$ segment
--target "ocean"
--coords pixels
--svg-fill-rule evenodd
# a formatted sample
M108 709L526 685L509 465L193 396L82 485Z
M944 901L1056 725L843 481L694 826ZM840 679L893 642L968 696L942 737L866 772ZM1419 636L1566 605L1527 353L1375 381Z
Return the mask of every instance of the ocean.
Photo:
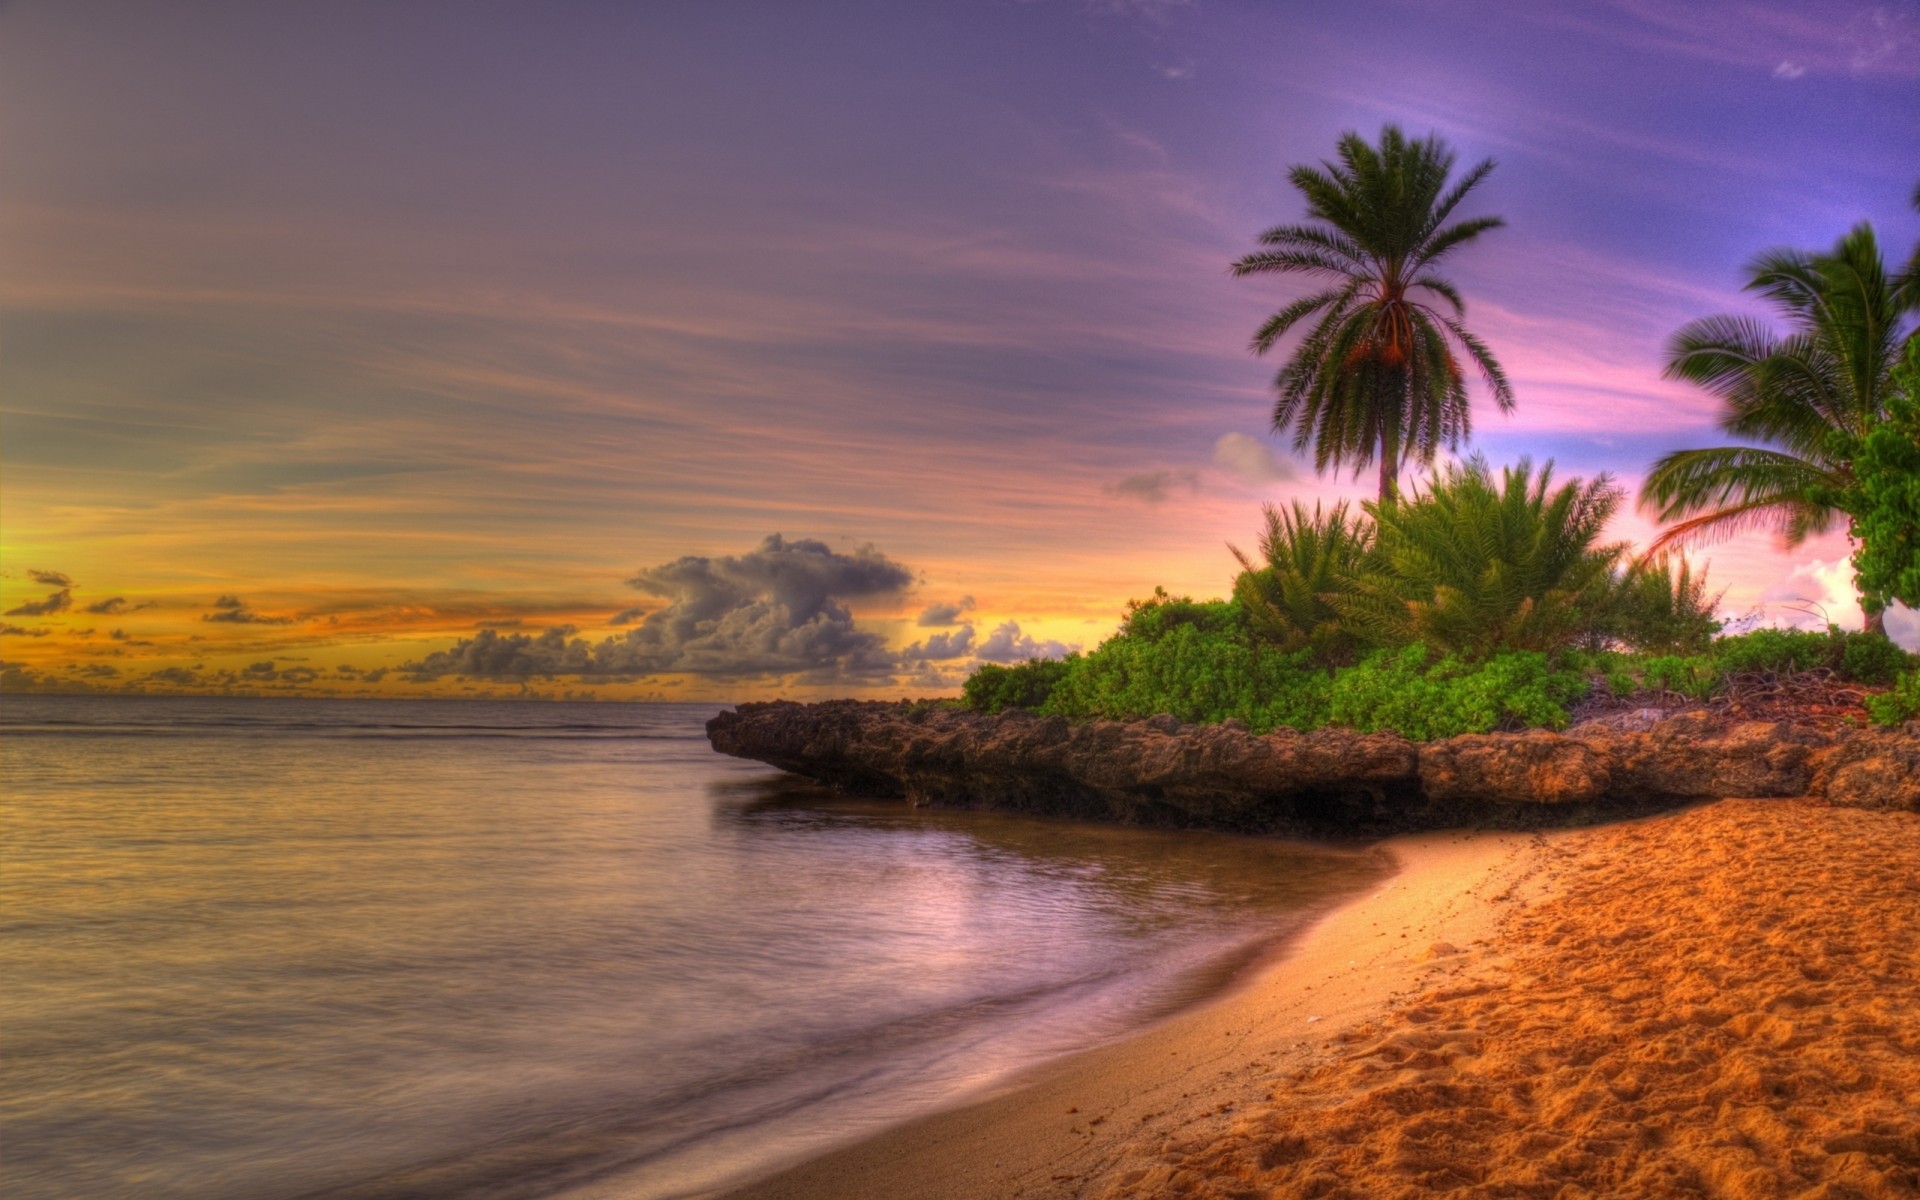
M702 726L720 705L7 696L0 704L0 1188L11 1200L435 1200L518 1200L595 1184L641 1199L700 1195L913 1116L1005 1086L1030 1067L1121 1036L1218 989L1244 964L1335 901L1379 881L1388 865L1364 850L1208 834L1159 832L839 799L790 775L712 752Z

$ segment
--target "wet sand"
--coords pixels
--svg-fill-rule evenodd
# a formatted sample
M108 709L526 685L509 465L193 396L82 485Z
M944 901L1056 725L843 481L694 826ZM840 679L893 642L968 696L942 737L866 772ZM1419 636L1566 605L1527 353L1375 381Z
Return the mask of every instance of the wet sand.
M1387 843L1404 869L1378 892L1337 910L1233 993L1131 1039L1037 1074L1016 1090L890 1131L732 1194L738 1200L1039 1197L1322 1197L1347 1200L1405 1197L1920 1197L1920 816L1737 799L1627 824L1545 835L1430 833Z

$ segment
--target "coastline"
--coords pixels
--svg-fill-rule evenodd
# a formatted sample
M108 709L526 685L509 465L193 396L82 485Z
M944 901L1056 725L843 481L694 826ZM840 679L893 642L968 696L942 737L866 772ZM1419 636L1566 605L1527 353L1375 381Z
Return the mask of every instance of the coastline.
M1528 1196L1909 1197L1920 1193L1920 1023L1920 815L1773 798L1725 800L1603 827L1536 833L1409 834L1384 844L1402 868L1379 888L1334 910L1224 995L1118 1043L1037 1071L1008 1092L897 1127L724 1194L727 1200L857 1200L908 1195L936 1200L1306 1197Z
M1038 1069L1001 1092L960 1108L927 1115L725 1193L726 1200L847 1200L907 1196L952 1200L1024 1195L1075 1196L1119 1167L1137 1147L1173 1139L1202 1140L1226 1130L1238 1113L1263 1100L1280 1076L1325 1060L1344 1033L1379 1015L1407 991L1458 976L1481 958L1502 909L1534 885L1548 835L1454 831L1404 835L1380 844L1400 868L1379 887L1337 907L1249 970L1228 990L1119 1042Z

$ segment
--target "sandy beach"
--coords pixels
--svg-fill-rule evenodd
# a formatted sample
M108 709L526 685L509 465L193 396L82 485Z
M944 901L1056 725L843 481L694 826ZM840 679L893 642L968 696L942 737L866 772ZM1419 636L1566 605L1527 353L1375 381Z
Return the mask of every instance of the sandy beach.
M732 1193L734 1200L1140 1196L1247 1197L1920 1197L1920 815L1830 808L1799 800L1731 800L1640 821L1554 834L1424 834L1387 842L1402 870L1378 891L1337 910L1219 999L1129 1039L1051 1068L976 1104L911 1123Z

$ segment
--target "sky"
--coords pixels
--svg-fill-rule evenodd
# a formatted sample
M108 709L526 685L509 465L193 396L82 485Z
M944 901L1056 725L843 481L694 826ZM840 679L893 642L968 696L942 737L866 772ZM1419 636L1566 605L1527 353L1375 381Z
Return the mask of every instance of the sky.
M1630 497L1659 454L1722 442L1712 396L1661 377L1664 342L1690 319L1767 310L1741 291L1746 263L1770 247L1822 248L1869 220L1895 263L1920 239L1920 2L1688 2L989 0L850 3L178 3L0 0L0 683L10 690L710 699L949 693L979 663L1091 648L1112 632L1130 597L1225 594L1266 503L1369 496L1372 479L1314 472L1270 426L1275 358L1250 353L1251 332L1308 281L1229 276L1262 229L1305 215L1286 173L1390 122L1499 165L1459 212L1506 219L1453 259L1473 327L1506 366L1519 403L1504 417L1479 395L1470 447L1495 464L1553 459L1558 478L1608 473L1630 494L1609 535L1644 545L1658 532ZM1858 625L1842 534L1784 548L1759 532L1697 551L1730 619ZM1920 617L1897 611L1896 636L1920 644Z

